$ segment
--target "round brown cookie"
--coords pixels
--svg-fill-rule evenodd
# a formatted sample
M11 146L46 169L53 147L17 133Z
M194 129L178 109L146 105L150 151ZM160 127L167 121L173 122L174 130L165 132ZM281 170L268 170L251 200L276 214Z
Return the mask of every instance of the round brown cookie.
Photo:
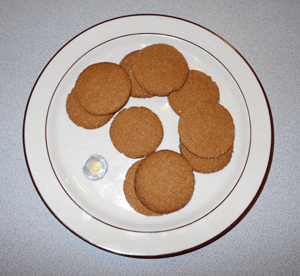
M116 112L124 106L128 100L131 92L131 82L130 78L124 69L118 64L107 62L102 62L88 66L79 76L76 82L74 89L78 100L80 104L85 110L94 115L108 115Z
M193 104L200 101L219 102L219 89L216 83L212 81L211 77L202 72L195 70L190 70L189 75L187 80L183 86L179 91L175 91L171 93L168 97L169 103L173 110L179 115L181 115L182 111L186 109Z
M194 191L195 180L193 171L187 160L179 153L169 150L162 150L150 154L143 159L136 172L135 183L135 188L136 194L140 201L149 209L159 213L167 214L178 210L185 206L191 199Z
M87 129L93 129L98 128L104 125L112 118L114 114L105 115L101 116L96 116L89 113L82 108L79 103L73 90L67 97L66 106L67 113L70 119L77 125Z
M188 150L181 142L179 147L181 154L185 157L192 167L194 171L202 173L211 173L216 172L224 168L230 161L232 156L233 150L233 145L230 147L228 151L221 155L215 158L202 158L195 155L188 151Z
M163 138L163 127L161 122L158 116L153 112L149 109L144 107L130 107L119 112L112 122L110 129L110 134L111 140L114 145L116 149L128 157L133 158L140 158L156 150L156 149L160 144Z
M233 120L228 110L218 103L204 102L198 102L185 110L179 118L178 129L180 140L191 153L203 158L210 158L217 157L227 151L232 146L235 134L235 128Z
M183 55L174 47L166 44L154 44L144 48L138 52L133 65L133 73L138 83L149 93L153 95L162 96L169 95L173 91L179 90L183 85L188 77L189 71L188 65Z
M145 91L139 84L136 80L133 74L132 69L133 63L137 54L139 52L138 50L133 52L132 52L125 56L120 63L120 64L128 74L130 76L132 85L131 95L132 97L141 98L149 98L154 96L150 94Z
M160 214L152 211L145 207L139 200L136 195L134 185L135 187L135 179L136 171L141 161L137 161L131 166L127 172L123 188L126 200L134 210L135 210L139 213L148 216L153 216L162 215Z

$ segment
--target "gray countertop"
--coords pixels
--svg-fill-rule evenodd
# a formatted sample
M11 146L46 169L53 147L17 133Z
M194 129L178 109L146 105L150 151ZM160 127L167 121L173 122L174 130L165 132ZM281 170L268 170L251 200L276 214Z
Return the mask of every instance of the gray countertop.
M300 201L299 168L300 144L299 132L300 126L299 113L300 61L299 57L300 43L300 4L299 0L289 1L252 1L240 0L220 1L157 0L145 2L133 0L115 1L67 1L5 0L1 2L0 15L0 99L1 116L0 125L1 168L0 179L0 275L300 275L300 213L299 209ZM89 27L109 19L126 15L145 14L162 14L181 18L199 24L219 35L236 48L252 67L264 88L272 112L274 128L274 149L272 163L267 180L261 194L250 211L233 229L217 240L204 247L185 254L168 258L154 259L145 259L126 257L104 251L86 242L75 235L60 223L44 204L34 186L27 167L23 147L23 121L28 100L33 87L42 70L59 49L71 39Z

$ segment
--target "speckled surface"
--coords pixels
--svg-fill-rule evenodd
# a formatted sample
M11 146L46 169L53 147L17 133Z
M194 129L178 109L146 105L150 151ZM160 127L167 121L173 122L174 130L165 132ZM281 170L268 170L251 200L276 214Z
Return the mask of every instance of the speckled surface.
M133 0L115 1L66 1L6 0L1 3L0 16L1 20L0 29L0 131L1 166L0 181L0 275L300 275L300 211L299 158L300 154L299 121L300 85L299 77L300 71L299 53L300 45L300 4L299 0L283 1L250 1L242 0L220 1L155 0L146 2ZM32 89L40 73L52 57L62 46L79 33L92 26L105 20L125 15L142 13L164 14L190 20L207 28L221 36L234 46L250 64L262 83L269 101L273 116L275 132L273 162L264 188L256 203L242 221L223 237L205 247L180 256L160 259L138 259L116 255L97 248L83 241L63 226L46 207L35 189L26 166L22 137L24 116L28 99Z

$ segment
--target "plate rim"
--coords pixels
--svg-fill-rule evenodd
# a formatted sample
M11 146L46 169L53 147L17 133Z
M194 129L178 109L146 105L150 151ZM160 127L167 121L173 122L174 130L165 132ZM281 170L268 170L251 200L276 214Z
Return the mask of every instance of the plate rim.
M133 15L126 15L113 18L104 21L96 24L86 29L75 36L62 46L53 56L44 67L34 84L27 102L23 122L23 149L28 170L36 190L44 203L48 209L61 224L74 234L85 241L94 246L101 249L112 253L134 257L150 258L167 257L187 253L205 246L217 240L233 228L244 218L254 205L261 193L264 187L270 170L273 157L274 143L274 127L271 109L264 89L254 70L243 56L228 42L220 36L207 28L188 20L173 16L158 14L135 14ZM251 71L262 91L270 120L270 147L268 155L268 161L265 172L258 190L247 207L238 217L238 218L222 231L210 239L202 243L186 249L174 252L150 255L128 254L114 251L98 245L89 240L78 233L61 220L57 214L51 208L39 189L38 185L35 180L30 166L26 149L25 133L26 129L26 120L31 99L36 86L47 67L52 61L70 42L74 40L82 34L89 31L91 29L109 22L130 17L149 17L147 16L156 17L160 17L173 19L183 21L201 28L219 38L233 49L242 59L247 66Z

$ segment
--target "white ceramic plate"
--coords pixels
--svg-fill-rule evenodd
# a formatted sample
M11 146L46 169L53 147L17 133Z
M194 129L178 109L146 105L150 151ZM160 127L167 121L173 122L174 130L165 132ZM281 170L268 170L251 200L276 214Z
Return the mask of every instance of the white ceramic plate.
M99 24L85 31L66 44L47 65L36 83L28 103L24 124L24 147L28 164L35 186L45 203L55 216L69 229L83 239L103 249L119 254L148 257L174 255L203 246L219 237L236 224L252 206L262 188L268 169L272 148L272 124L267 101L263 90L253 70L235 49L214 33L196 24L172 17L148 15L122 17ZM212 77L219 87L221 96L220 103L229 110L234 120L236 131L232 160L227 167L217 173L209 174L195 173L196 185L194 194L187 206L177 212L159 217L148 217L137 213L128 204L123 193L123 183L127 170L136 160L125 157L116 150L110 140L109 133L110 122L99 129L87 130L77 126L69 119L65 107L66 99L81 71L89 65L97 62L106 61L118 63L128 53L154 43L166 43L174 46L185 56L191 69L201 70ZM164 129L164 138L158 149L169 149L179 152L178 117L171 108L166 97L156 97L149 99L130 98L125 107L136 106L145 106L154 111L161 119ZM101 155L107 161L108 171L102 179L95 181L87 179L82 172L83 161L93 154Z

